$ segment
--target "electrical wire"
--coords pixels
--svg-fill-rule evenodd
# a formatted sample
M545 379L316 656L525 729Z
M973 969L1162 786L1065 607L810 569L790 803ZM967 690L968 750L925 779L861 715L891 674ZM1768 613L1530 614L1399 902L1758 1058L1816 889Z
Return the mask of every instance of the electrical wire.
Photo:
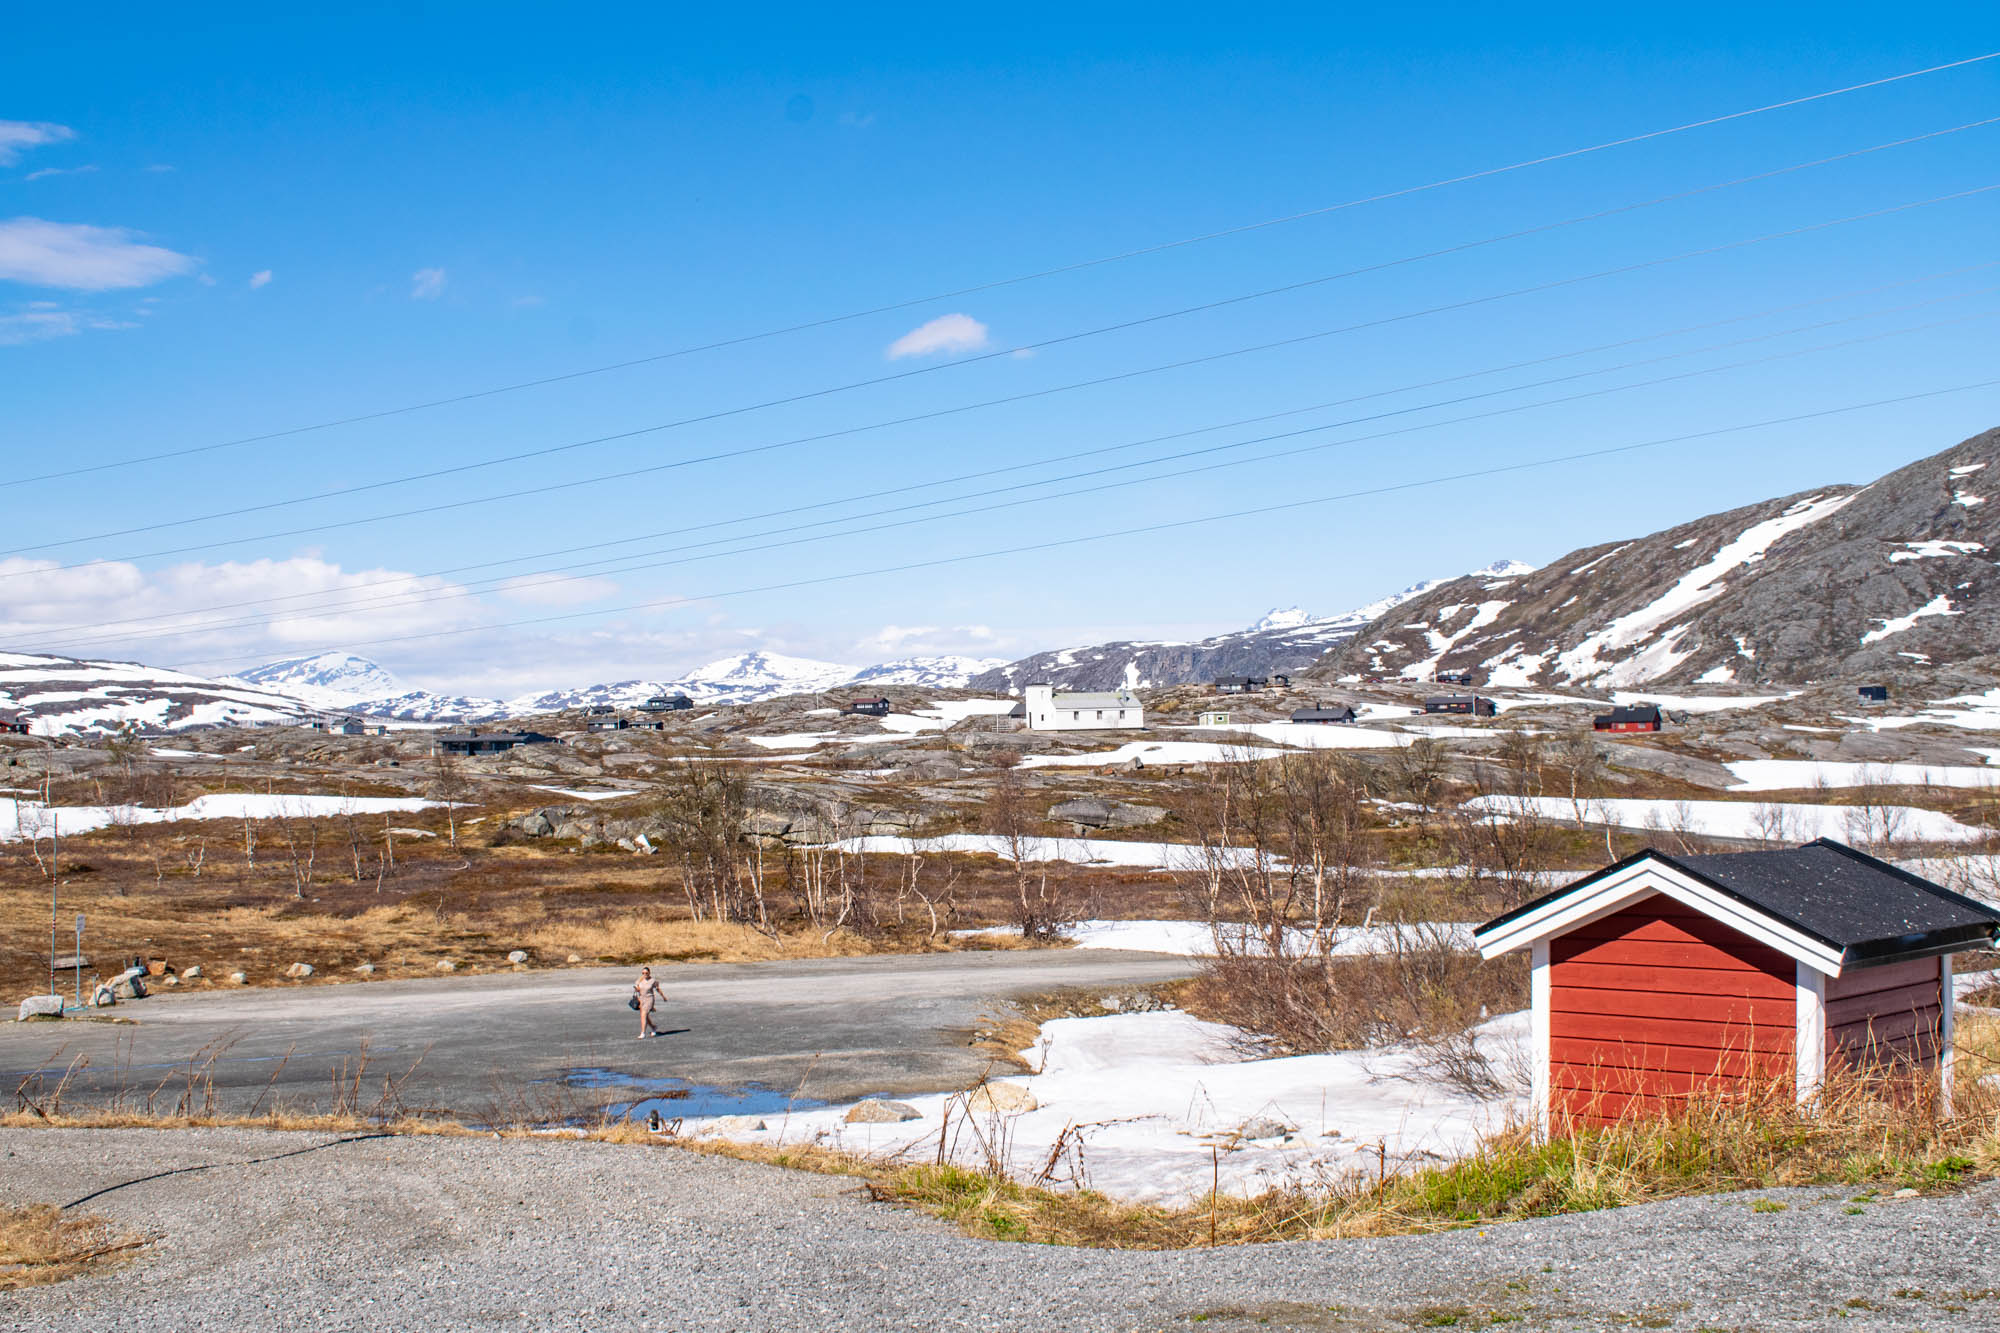
M1319 505L1399 493L1459 481L1474 480L1761 429L1999 386L1998 377L1826 409L1618 446L1614 446L1255 507L976 552L695 595L680 596L618 606L346 643L349 650L557 623L598 616L670 609L728 598L811 587L1069 547L1293 511ZM195 660L187 666L255 665L253 658Z
M1995 183L1587 273L1272 341L1025 393L994 401L1012 402L1174 370L1460 310L1634 272L1987 194L1999 188ZM414 516L426 516L528 496L542 497L554 492L667 471L702 463L765 453L803 443L944 416L986 405L978 403L796 439L724 451L562 482L550 482L496 494L263 533L85 561L78 564L0 572L0 580L210 550L228 546L324 532ZM291 502L273 504L3 550L0 557L17 556L119 535L152 531L277 507ZM624 438L667 427L649 427L606 438Z
M15 487L193 456L459 404L732 347L1095 268L1538 167L1987 62L2000 57L1995 51L1563 151L1178 239L849 312L569 372L217 442L0 481L0 487Z
M755 553L968 516L1284 458L1745 368L1994 316L1995 312L1983 312L1719 365L1345 440L1327 442L1111 483L858 528L668 560L651 559L728 543L753 541L837 523L852 523L979 497L961 495L804 524L584 562L528 575L477 581L454 588L430 589L315 605L299 613L317 615L414 606L473 597L496 588L542 588L610 575L656 569L706 559ZM1990 293L2000 288L1990 287L1920 302L1561 376L1188 451L1034 480L983 492L983 497L1079 481L1135 468L1158 466L1512 393L1550 386L1928 306ZM109 624L50 631L36 639L55 639L80 631L99 631L60 641L63 647L211 633L265 623L270 617L261 615L222 621L185 622L140 632L113 630ZM564 569L591 570L588 574L564 573Z

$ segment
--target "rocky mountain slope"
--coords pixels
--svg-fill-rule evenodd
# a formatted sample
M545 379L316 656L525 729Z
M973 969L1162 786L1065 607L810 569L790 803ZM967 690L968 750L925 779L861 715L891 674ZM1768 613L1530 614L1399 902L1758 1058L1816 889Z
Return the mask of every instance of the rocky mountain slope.
M35 733L46 735L69 731L110 731L129 725L152 729L283 721L300 713L300 702L286 694L228 679L217 680L134 663L75 659L36 654L0 653L0 712L26 714Z
M1451 580L1430 580L1341 615L1315 616L1296 608L1272 611L1244 630L1187 642L1120 641L1039 653L971 677L969 688L1011 694L1027 683L1049 683L1063 688L1089 690L1162 687L1208 680L1220 675L1263 675L1304 670L1379 616ZM1510 575L1533 569L1516 561L1499 561L1470 577Z
M1436 587L1382 615L1315 666L1314 677L1378 674L1423 680L1441 670L1469 670L1489 684L1610 687L1680 684L1784 684L1863 677L1893 680L2000 652L2000 431L1994 429L1862 486L1828 485L1710 516L1646 536L1579 550L1535 572L1506 577L1475 575Z

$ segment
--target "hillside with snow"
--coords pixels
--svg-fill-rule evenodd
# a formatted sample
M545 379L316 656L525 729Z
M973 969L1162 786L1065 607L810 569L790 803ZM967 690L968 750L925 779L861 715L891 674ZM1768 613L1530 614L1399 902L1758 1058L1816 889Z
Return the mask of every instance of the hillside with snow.
M1529 574L1471 576L1434 589L1378 618L1312 670L1317 678L1375 674L1427 680L1439 670L1468 670L1491 685L1610 688L1671 684L1797 684L1830 678L1900 680L2000 653L1999 507L1982 492L2000 483L2000 430L1987 432L1863 486L1828 485L1688 522L1650 535L1579 550Z
M24 715L35 735L113 731L129 725L146 729L169 729L230 724L245 725L286 721L303 711L300 701L286 694L229 679L220 680L127 662L77 659L38 654L0 653L0 713Z
M1208 680L1220 675L1257 675L1302 671L1384 613L1449 581L1434 578L1350 611L1334 615L1316 615L1299 608L1273 609L1248 628L1195 641L1117 641L1035 654L972 676L968 687L984 691L1013 693L1028 683L1047 683L1070 689L1154 688ZM1498 561L1473 576L1528 572L1533 567L1513 561Z

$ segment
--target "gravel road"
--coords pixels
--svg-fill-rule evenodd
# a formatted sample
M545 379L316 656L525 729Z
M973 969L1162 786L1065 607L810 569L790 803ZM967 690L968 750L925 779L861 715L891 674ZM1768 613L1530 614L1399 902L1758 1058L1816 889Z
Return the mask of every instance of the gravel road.
M666 1039L636 1041L637 1019L624 1005L636 968L591 968L248 990L167 993L111 1011L133 1022L0 1023L0 1082L10 1091L35 1069L52 1085L79 1055L86 1061L66 1085L66 1104L102 1102L117 1096L172 1108L194 1070L213 1084L220 1109L239 1113L259 1099L308 1110L328 1104L336 1084L366 1063L362 1100L379 1095L381 1080L416 1070L401 1086L402 1103L480 1121L549 1118L645 1093L649 1079L674 1078L727 1088L756 1083L833 1102L876 1093L918 1093L967 1087L990 1065L989 1057L968 1049L970 1034L1010 996L1075 987L1129 988L1187 975L1194 965L1183 957L1104 950L1020 950L884 956L772 963L655 967L666 988ZM591 1071L587 1086L566 1086L580 1069Z
M118 1271L0 1298L0 1327L97 1332L108 1327L382 1329L692 1330L1247 1329L1375 1330L1488 1325L1496 1313L1527 1329L1986 1329L2000 1326L2000 1185L1961 1194L1855 1205L1831 1188L1691 1200L1431 1236L1165 1253L1117 1253L972 1241L923 1216L864 1201L849 1182L663 1149L558 1141L396 1138L333 1144L327 1137L250 1131L22 1131L0 1131L0 1199L66 1201L158 1171L205 1167L114 1189L85 1206L161 1237L144 1257ZM1754 1212L1753 1200L1781 1199L1784 1211Z

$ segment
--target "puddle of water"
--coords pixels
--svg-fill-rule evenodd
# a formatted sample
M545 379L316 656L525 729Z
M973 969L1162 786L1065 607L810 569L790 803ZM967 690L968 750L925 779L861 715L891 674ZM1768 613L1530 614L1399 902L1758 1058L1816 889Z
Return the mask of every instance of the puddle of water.
M618 1118L641 1118L656 1110L664 1120L729 1115L768 1115L827 1106L823 1100L800 1096L753 1082L731 1087L699 1084L679 1078L636 1076L602 1066L567 1069L563 1081L570 1087L592 1089L613 1088L630 1089L647 1094L629 1102L613 1102L605 1109Z

